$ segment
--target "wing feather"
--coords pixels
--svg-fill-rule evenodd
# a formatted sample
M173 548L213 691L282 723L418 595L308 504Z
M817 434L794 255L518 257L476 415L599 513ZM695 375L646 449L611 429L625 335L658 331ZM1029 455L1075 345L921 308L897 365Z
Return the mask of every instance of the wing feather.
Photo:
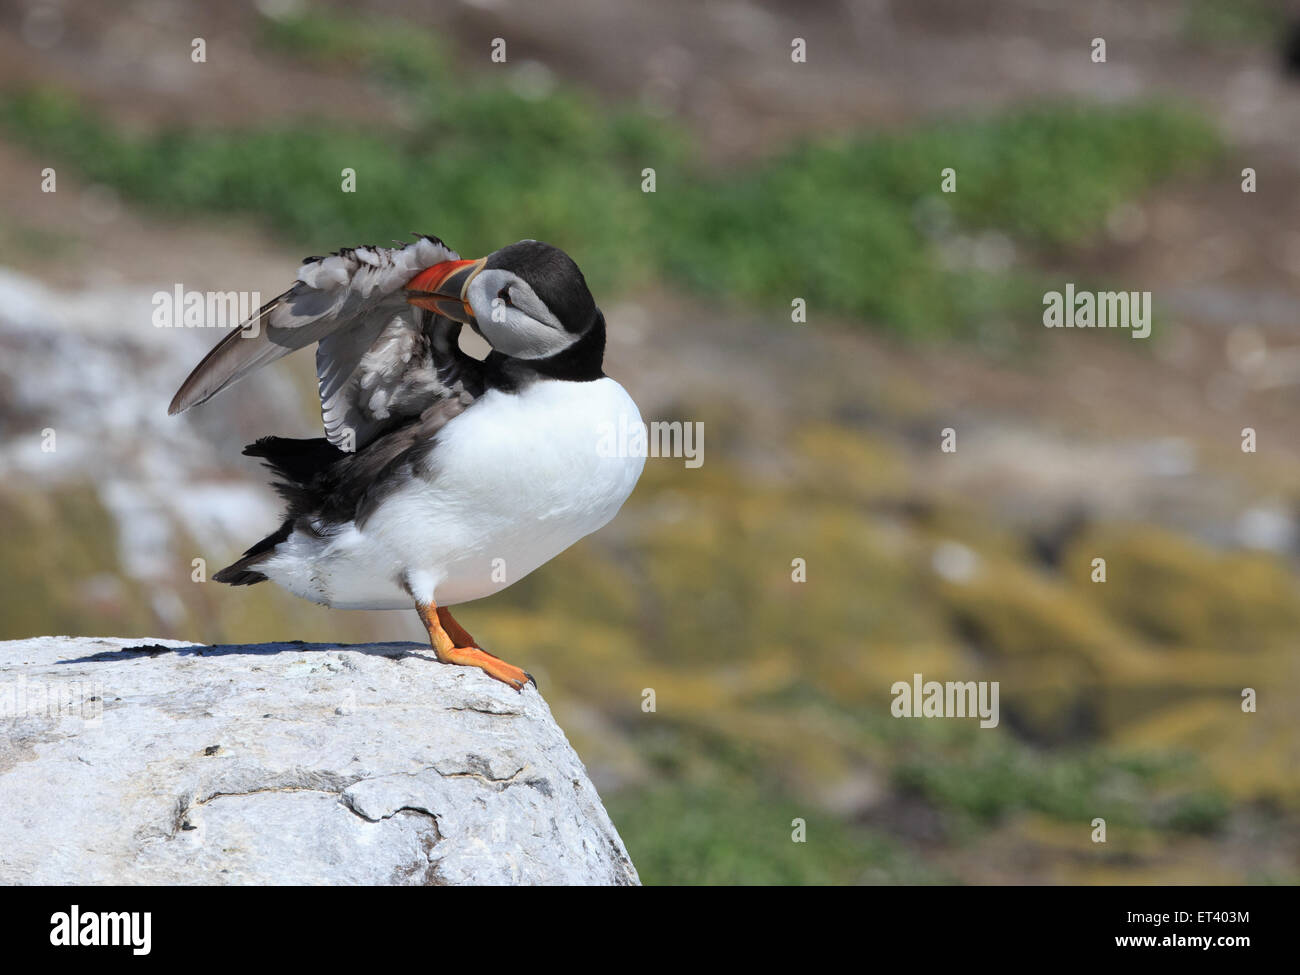
M345 451L355 451L391 425L393 416L415 416L451 391L440 377L440 366L446 363L445 335L452 323L439 321L433 330L443 341L425 332L424 314L408 305L403 288L416 273L439 262L458 259L458 255L435 237L423 236L401 248L360 247L345 249L325 257L306 259L292 288L271 301L239 329L223 337L187 378L170 404L169 413L176 414L204 402L257 369L295 350L317 343L317 368L323 419L328 440Z

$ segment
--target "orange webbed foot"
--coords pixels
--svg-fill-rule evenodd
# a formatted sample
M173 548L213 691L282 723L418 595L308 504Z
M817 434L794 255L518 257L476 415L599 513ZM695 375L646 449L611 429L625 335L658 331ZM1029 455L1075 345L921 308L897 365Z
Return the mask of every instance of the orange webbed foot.
M416 609L429 634L431 644L439 661L450 664L477 667L493 678L507 684L517 691L522 691L525 684L530 683L536 687L536 681L531 675L478 647L472 636L457 623L446 608L431 604L422 604L417 601Z
M522 691L525 684L530 683L536 686L534 678L526 672L477 647L454 647L442 652L437 653L439 660L452 664L477 667L495 679L505 683L517 691Z

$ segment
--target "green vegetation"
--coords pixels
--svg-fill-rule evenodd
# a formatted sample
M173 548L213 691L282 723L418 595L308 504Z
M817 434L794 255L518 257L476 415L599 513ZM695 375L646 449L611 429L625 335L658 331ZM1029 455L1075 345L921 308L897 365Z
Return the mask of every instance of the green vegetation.
M687 198L685 205L668 208L663 239L674 243L661 258L672 272L703 287L720 283L733 294L776 302L792 293L815 296L811 302L917 334L961 333L991 317L1036 303L1042 289L1020 274L942 267L935 246L952 233L999 232L1017 246L1059 248L1083 244L1095 235L1113 207L1167 177L1173 168L1185 169L1209 159L1217 142L1208 127L1198 119L1166 107L1147 105L1105 109L1069 105L1034 108L987 119L937 124L895 136L871 136L810 144ZM950 166L956 173L957 193L939 193L940 172Z
M847 825L794 799L757 796L744 791L715 787L673 786L635 797L617 795L609 802L611 816L618 823L644 884L779 885L890 883L935 883L949 879L925 866L919 857L876 833ZM793 841L795 819L805 819L804 842Z
M1034 811L1064 822L1089 823L1093 817L1103 817L1111 825L1174 829L1189 832L1212 832L1226 817L1230 803L1220 791L1195 786L1198 763L1174 756L1122 756L1099 749L1081 753L1048 754L985 737L948 756L906 760L897 767L895 780L900 788L915 793L980 825L1019 812ZM1179 792L1156 799L1156 789L1169 780L1181 784Z
M1183 14L1182 31L1188 39L1205 44L1222 45L1270 44L1280 42L1286 18L1284 6L1279 0L1189 0Z
M369 16L332 16L321 9L306 13L263 18L259 21L262 42L268 49L327 68L350 68L403 85L418 85L434 80L445 81L451 77L451 66L438 39L425 31L411 29L410 25Z
M729 299L785 308L794 293L814 306L919 336L958 334L1038 305L1032 268L971 258L972 249L993 233L997 249L1078 246L1095 237L1113 207L1175 174L1203 166L1217 151L1217 137L1202 119L1170 106L1041 106L994 117L936 124L897 134L818 140L735 172L716 172L699 161L689 134L673 123L599 105L568 88L542 93L453 78L429 35L373 20L332 19L313 15L265 22L264 44L307 60L351 66L385 81L414 117L411 125L386 130L313 120L264 130L219 132L179 127L144 135L123 134L68 98L47 91L13 95L0 103L0 130L71 163L85 175L163 211L255 214L277 233L313 253L345 243L383 242L409 230L436 232L468 255L526 236L552 240L574 253L599 291L665 278ZM940 193L941 170L955 169L958 193ZM339 192L343 168L357 171L357 192ZM657 193L640 191L644 167L656 169Z

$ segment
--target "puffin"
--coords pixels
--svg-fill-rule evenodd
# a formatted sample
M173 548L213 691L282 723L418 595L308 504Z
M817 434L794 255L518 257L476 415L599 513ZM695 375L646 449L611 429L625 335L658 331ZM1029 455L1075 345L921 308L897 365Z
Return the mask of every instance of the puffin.
M264 365L314 344L324 436L307 440L265 435L242 452L263 461L286 508L281 525L212 578L237 587L271 581L300 597L334 608L388 610L415 608L439 662L477 668L519 692L534 679L526 672L487 651L453 618L448 608L503 590L613 519L633 490L645 464L644 452L610 450L608 431L643 422L630 394L602 371L607 325L577 264L558 247L534 240L518 241L479 259L463 259L435 236L418 234L414 242L392 248L361 246L303 260L295 284L221 339L186 379L170 404L169 415L196 407ZM459 348L464 324L480 335L491 348L481 360Z

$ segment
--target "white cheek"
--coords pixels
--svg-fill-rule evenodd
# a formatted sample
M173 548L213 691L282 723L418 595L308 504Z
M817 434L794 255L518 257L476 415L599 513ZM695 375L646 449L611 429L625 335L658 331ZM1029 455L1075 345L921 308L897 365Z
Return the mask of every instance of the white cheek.
M480 332L492 347L506 355L522 359L544 358L555 354L570 346L576 337L533 320L518 309L506 305L498 299L493 299L493 303L483 312L477 305L473 305Z
M510 287L533 303L538 301L525 284L513 275L498 269L484 271L472 281L467 297L478 321L479 330L493 348L506 355L521 359L539 359L554 355L569 347L578 338L559 326L558 322L544 323L536 320L524 309L507 303L498 296L503 287Z
M531 320L516 310L510 309L504 322L490 321L481 327L485 336L494 347L507 355L522 359L537 359L556 354L572 343L573 337Z

